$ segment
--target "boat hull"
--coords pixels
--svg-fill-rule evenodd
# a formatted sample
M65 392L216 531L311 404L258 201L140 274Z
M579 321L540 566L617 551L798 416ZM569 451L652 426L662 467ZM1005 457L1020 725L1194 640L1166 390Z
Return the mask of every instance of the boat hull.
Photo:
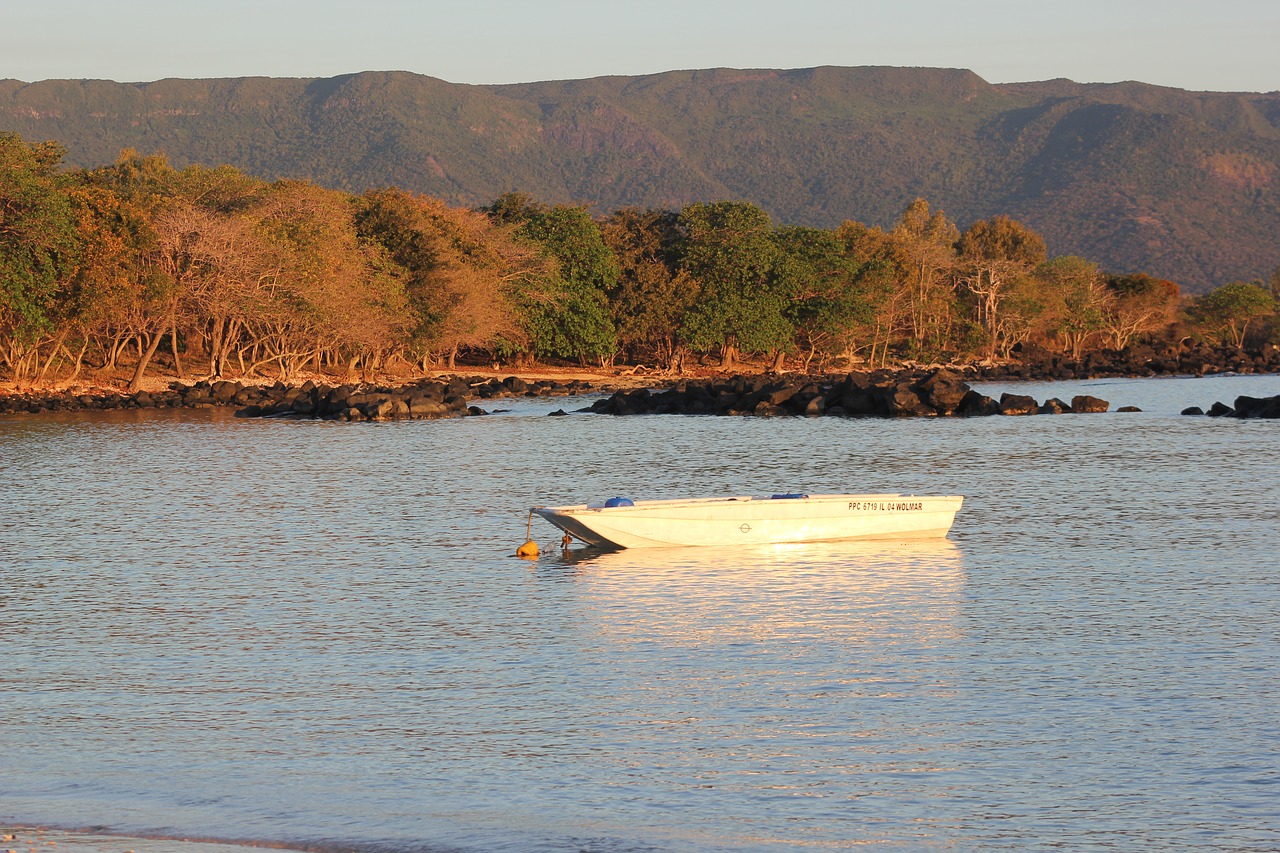
M631 506L587 506L535 507L533 511L574 537L592 545L628 548L680 546L717 546L841 540L896 540L946 537L964 498L957 496L922 496L891 494L844 494L773 498L737 497L634 502Z

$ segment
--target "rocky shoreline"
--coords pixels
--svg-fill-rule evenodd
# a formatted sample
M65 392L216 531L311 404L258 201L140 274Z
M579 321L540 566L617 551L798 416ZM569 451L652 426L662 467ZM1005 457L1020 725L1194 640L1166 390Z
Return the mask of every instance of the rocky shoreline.
M294 417L351 420L425 419L485 414L473 401L526 396L565 396L602 390L585 381L524 380L514 376L503 378L453 376L396 385L368 384L342 384L334 386L310 381L297 385L258 385L229 380L201 381L190 384L175 382L165 391L126 393L78 393L40 392L0 395L0 414L136 409L205 409L218 407L233 408L240 417Z
M1195 406L1181 410L1182 415L1192 416L1227 417L1243 419L1280 419L1280 395L1268 398L1257 398L1249 396L1240 396L1235 399L1234 406L1229 406L1219 401L1214 403L1207 411Z
M1078 395L1069 403L1054 398L1040 403L1030 396L1004 393L998 401L971 388L959 372L942 368L919 373L851 373L842 377L780 376L737 376L725 379L681 380L665 390L641 389L622 390L593 404L587 411L612 415L665 414L777 417L782 416L830 416L887 418L1054 414L1107 412L1111 404L1094 396ZM1131 406L1120 411L1137 411Z
M1253 349L1188 342L1137 346L1118 351L1106 350L1089 352L1076 359L1036 347L1026 347L1016 352L1017 361L1000 364L980 364L964 367L966 376L979 381L1027 380L1076 380L1106 378L1138 378L1181 375L1200 376L1227 373L1243 374L1264 373L1280 373L1280 346L1269 344Z
M1269 345L1257 350L1189 344L1090 353L1077 361L1042 350L1024 350L1018 362L858 372L836 375L760 374L694 379L629 377L630 390L615 390L623 381L588 381L581 379L526 379L516 376L440 376L401 384L329 383L319 382L259 384L228 380L171 383L167 389L129 393L99 390L0 392L0 415L101 410L228 407L242 417L292 417L356 421L458 417L484 414L483 401L505 398L615 392L592 407L592 411L614 414L673 412L694 414L829 415L884 417L1062 413L1099 410L1087 400L1037 402L1026 395L1006 394L996 401L956 385L982 381L1076 380L1108 377L1280 373L1280 347ZM1217 402L1207 414L1240 417L1276 417L1274 407L1239 402L1233 407ZM1191 406L1183 414L1205 413Z

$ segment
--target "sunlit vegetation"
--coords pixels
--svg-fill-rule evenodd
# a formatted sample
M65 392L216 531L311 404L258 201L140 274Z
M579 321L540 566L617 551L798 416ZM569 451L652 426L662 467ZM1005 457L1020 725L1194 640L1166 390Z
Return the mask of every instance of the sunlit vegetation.
M379 370L428 371L472 364L523 364L535 360L586 366L629 364L677 374L695 362L728 368L745 359L776 369L828 370L916 361L967 361L1009 358L1027 344L1079 358L1085 351L1191 337L1237 347L1277 340L1280 274L1268 282L1229 282L1199 298L1183 299L1177 284L1136 272L1110 274L1081 256L1047 257L1044 238L1017 220L998 215L961 229L923 199L909 204L889 230L850 220L833 229L785 226L748 201L699 202L674 210L623 209L601 217L579 206L546 204L513 192L480 209L453 207L439 200L391 188L354 195L301 181L262 181L227 166L174 168L162 157L123 152L111 167L63 170L60 147L0 134L0 362L9 379L29 383L73 380L88 373L125 377L135 389L148 375L294 378L306 371L353 377Z

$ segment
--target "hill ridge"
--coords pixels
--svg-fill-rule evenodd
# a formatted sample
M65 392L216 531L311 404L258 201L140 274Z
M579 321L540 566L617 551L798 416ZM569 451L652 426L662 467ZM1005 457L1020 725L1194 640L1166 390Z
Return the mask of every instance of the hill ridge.
M486 203L506 191L521 190L547 202L591 203L601 213L623 206L681 206L692 201L740 198L757 202L781 222L831 227L848 218L888 226L914 197L923 197L961 224L1003 212L1043 232L1053 254L1083 254L1115 272L1146 271L1199 291L1232 280L1266 278L1280 263L1280 93L1193 92L1137 82L1077 83L1066 79L993 85L968 69L817 66L797 69L697 69L513 84L458 84L409 71L364 71L324 78L174 78L133 84L102 80L0 81L0 128L33 140L54 139L68 147L68 164L89 167L112 162L123 148L165 153L176 166L229 164L261 178L302 178L351 192L390 184L467 206Z

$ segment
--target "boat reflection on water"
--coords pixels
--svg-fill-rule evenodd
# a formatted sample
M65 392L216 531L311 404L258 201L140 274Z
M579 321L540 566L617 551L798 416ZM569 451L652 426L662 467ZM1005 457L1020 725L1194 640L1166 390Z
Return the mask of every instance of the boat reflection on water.
M534 570L539 579L573 581L580 605L603 631L683 644L813 638L859 642L901 641L910 634L915 642L931 643L959 635L957 616L964 600L963 551L951 540L937 539L897 542L837 542L781 544L728 548L672 548L612 550L576 548L542 554Z
M897 569L913 570L930 568L959 570L962 552L952 539L938 538L900 541L841 541L785 543L752 546L714 547L679 547L642 549L618 549L589 546L549 549L543 552L538 561L539 568L596 567L613 571L643 571L681 569L698 572L722 570L729 567L753 568L763 571L784 571L822 566L873 575Z

